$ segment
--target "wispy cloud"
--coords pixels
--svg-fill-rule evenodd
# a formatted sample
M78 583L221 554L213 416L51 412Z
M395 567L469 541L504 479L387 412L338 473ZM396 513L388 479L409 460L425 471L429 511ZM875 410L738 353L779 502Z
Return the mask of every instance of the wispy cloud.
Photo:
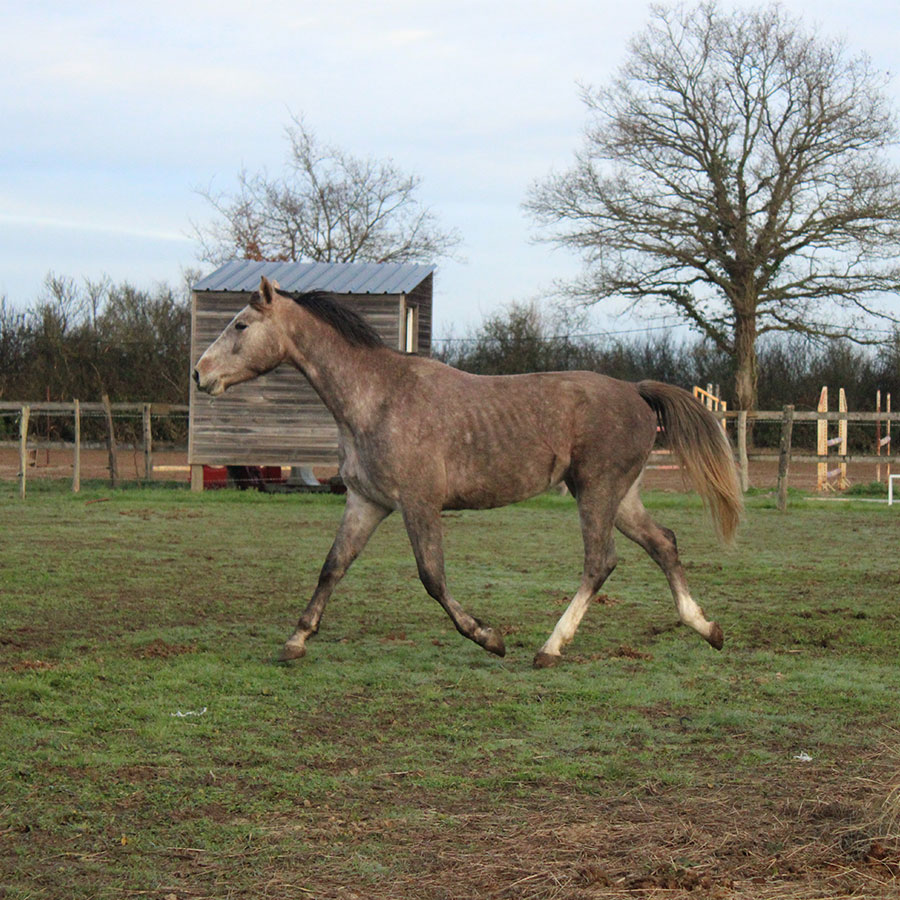
M167 242L192 243L192 239L185 234L151 229L136 228L131 225L124 226L120 224L80 221L44 216L11 214L0 212L0 225L15 225L81 232L85 233L104 234L133 237L154 241Z

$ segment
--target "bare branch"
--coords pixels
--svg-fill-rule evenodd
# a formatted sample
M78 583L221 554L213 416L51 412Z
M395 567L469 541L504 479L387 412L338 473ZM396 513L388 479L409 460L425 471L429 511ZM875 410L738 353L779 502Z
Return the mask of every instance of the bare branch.
M382 262L431 261L451 255L461 240L457 232L441 228L435 215L417 199L421 179L402 172L392 161L357 158L337 148L321 144L301 117L294 117L285 132L291 149L283 177L272 177L265 173L239 172L237 190L231 194L214 194L210 188L197 190L216 214L211 222L193 226L202 259L216 264L233 257L268 260L347 262L359 260Z

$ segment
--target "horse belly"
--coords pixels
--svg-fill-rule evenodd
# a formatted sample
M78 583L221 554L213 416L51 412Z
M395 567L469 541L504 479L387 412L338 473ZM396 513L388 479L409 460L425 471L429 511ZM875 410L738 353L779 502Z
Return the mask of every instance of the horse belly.
M533 433L518 434L512 430L487 440L465 431L458 442L446 456L447 488L446 508L489 508L503 506L529 498L560 482L569 466L568 455L536 439Z

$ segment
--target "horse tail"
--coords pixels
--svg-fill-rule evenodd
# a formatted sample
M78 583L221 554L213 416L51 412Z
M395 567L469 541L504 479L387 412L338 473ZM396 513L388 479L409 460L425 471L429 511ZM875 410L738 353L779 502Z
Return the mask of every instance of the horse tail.
M636 387L640 395L654 411L668 443L711 515L720 537L728 542L732 540L743 511L743 501L731 448L721 424L705 407L688 392L678 387L659 382L646 380L637 383Z

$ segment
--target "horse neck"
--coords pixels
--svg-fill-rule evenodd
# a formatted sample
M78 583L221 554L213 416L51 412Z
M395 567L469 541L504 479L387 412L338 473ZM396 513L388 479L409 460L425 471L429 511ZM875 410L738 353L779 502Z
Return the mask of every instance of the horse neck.
M288 360L304 375L337 422L354 430L365 425L372 411L380 405L380 401L390 390L392 368L388 358L395 356L385 347L369 347L353 345L333 328L297 305L290 318Z

